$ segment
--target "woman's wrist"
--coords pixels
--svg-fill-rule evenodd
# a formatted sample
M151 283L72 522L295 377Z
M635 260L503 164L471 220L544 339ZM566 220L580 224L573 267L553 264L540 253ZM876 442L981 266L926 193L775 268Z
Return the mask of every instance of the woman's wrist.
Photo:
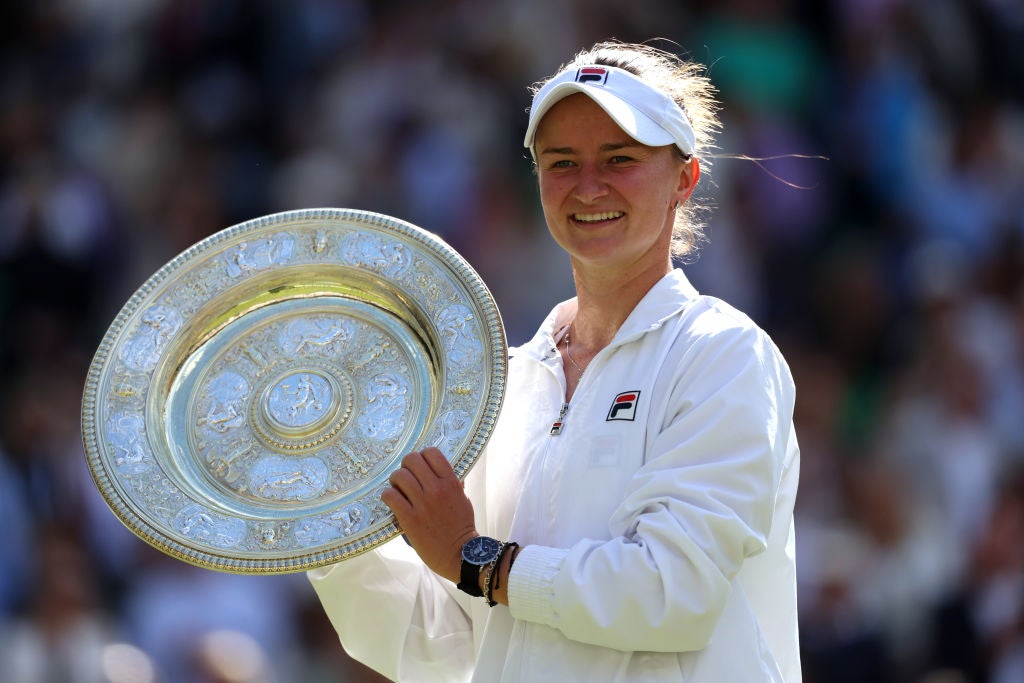
M508 582L516 557L522 548L518 543L510 542L499 557L496 563L485 595L490 603L508 605Z

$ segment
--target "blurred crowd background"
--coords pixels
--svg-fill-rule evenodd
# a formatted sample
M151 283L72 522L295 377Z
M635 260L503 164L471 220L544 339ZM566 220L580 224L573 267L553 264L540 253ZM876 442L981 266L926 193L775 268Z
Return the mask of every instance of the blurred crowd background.
M197 569L152 550L120 525L92 484L81 445L79 415L84 376L100 338L130 294L164 263L198 240L233 224L278 211L324 205L374 210L406 219L441 235L477 268L496 296L512 344L524 342L551 305L572 293L567 264L546 234L523 138L529 85L596 40L668 38L670 47L708 65L723 102L724 131L703 188L715 206L701 257L685 267L700 289L742 307L774 336L795 371L803 471L797 510L800 610L806 682L1019 683L1024 680L1024 4L1018 0L432 0L8 0L0 5L0 678L9 683L131 681L254 683L378 680L346 658L302 575L252 578Z

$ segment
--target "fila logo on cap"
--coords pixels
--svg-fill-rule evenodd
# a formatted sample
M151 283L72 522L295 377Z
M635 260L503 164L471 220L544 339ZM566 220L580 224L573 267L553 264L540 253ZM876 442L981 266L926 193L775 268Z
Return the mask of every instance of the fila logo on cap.
M577 70L575 81L581 83L595 84L602 85L607 81L608 75L608 70L600 67L584 67Z
M634 421L635 417L635 413L640 393L639 389L621 393L616 396L605 421L620 420Z

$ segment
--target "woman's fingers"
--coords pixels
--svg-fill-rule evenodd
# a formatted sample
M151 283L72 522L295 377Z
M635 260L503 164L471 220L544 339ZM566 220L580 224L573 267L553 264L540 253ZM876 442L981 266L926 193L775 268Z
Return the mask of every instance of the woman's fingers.
M430 447L421 452L423 460L437 477L444 479L448 479L457 478L451 465L447 459L441 451L435 447Z
M472 504L466 496L461 483L442 452L435 448L429 448L424 451L414 451L404 456L401 466L389 476L391 487L382 492L381 501L390 508L410 543L427 565L443 576L457 580L460 565L459 552L466 539L476 535Z
M441 451L432 447L421 451L412 451L403 458L401 467L395 470L389 478L392 486L399 488L408 499L414 500L442 489L447 485L460 484L450 464Z

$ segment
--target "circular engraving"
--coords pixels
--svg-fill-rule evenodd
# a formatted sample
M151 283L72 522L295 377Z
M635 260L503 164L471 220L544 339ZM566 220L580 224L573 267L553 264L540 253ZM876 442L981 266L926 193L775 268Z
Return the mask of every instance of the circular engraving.
M275 214L230 227L192 246L154 274L132 296L110 326L90 366L82 403L82 432L90 473L109 507L132 532L176 558L203 567L236 573L284 573L324 566L376 547L399 533L392 514L379 498L404 453L430 446L442 448L460 479L471 469L491 432L505 391L506 346L499 314L484 284L464 260L436 236L397 219L362 211L320 209Z
M324 419L336 401L336 397L330 382L317 372L303 371L290 374L275 383L268 394L264 407L271 422L285 430L308 428L315 425Z
M253 404L252 429L269 448L289 452L296 452L319 447L340 432L346 425L351 413L353 402L353 390L351 380L343 373L302 368L268 383L262 401Z

